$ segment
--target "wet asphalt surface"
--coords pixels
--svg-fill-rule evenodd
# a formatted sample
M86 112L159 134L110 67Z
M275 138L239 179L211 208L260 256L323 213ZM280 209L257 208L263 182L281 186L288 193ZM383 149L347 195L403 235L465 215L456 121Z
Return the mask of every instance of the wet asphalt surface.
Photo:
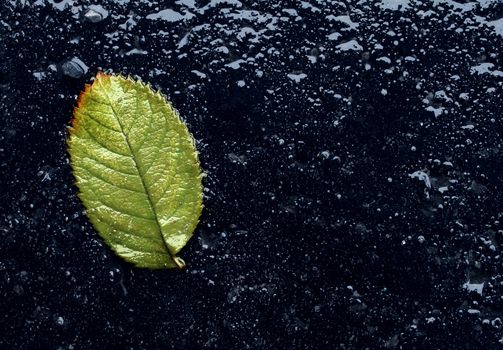
M471 2L426 2L403 9L386 9L367 1L294 3L217 2L103 1L90 12L87 2L75 0L49 1L5 1L0 4L0 280L0 348L5 349L219 349L495 349L503 347L503 284L501 247L503 243L503 84L502 39L488 23L503 16L503 4L470 7ZM77 197L66 148L67 129L79 91L101 70L139 77L164 93L179 111L196 139L205 178L204 214L194 236L181 254L189 267L184 271L153 271L137 269L116 257L93 230Z

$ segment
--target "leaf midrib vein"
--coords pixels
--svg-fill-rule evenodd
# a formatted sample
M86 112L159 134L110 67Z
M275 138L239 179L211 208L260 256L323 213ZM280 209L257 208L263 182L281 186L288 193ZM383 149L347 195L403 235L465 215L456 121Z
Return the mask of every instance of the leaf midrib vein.
M131 159L132 159L144 190L147 196L147 201L151 210L154 215L155 221L167 252L171 260L176 264L174 257L164 239L164 238L158 216L153 203L151 195L141 173L137 158L130 143L128 136L125 132L124 127L111 101L109 96L106 91L106 87L101 84L106 97L107 97L109 104L114 116L117 121L119 125L125 141L131 155ZM137 93L136 95L136 103L138 101ZM138 108L138 102L136 108Z

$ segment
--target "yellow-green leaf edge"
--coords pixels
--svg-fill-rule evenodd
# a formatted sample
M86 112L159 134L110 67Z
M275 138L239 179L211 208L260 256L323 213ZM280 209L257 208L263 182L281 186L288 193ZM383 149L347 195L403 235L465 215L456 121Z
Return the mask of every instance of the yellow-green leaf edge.
M169 268L183 268L186 264L177 255L192 236L197 225L203 206L202 175L194 139L174 108L160 93L153 90L150 86L127 77L98 73L93 83L87 86L80 95L74 112L67 142L70 161L79 191L78 195L86 209L87 216L101 237L120 256L137 267L154 269Z

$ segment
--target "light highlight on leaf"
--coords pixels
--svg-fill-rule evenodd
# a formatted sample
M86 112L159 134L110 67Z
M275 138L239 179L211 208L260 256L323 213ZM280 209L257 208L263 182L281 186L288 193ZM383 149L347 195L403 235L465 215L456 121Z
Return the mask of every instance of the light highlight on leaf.
M139 267L154 268L184 267L184 262L177 255L191 237L196 226L202 209L202 176L193 138L175 111L165 98L143 83L119 76L99 74L92 85L88 85L80 95L72 124L68 145L73 171L79 190L79 194L91 222L105 242L120 256Z

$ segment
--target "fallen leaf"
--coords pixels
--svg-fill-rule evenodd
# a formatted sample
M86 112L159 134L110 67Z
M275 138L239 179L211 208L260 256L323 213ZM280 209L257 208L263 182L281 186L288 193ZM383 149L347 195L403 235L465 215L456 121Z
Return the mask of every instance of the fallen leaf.
M99 73L91 86L87 85L79 97L68 139L68 149L80 199L93 226L108 245L121 257L139 267L150 268L182 268L186 264L177 255L193 234L202 210L202 176L194 140L187 128L169 102L160 94L141 82L119 76Z

